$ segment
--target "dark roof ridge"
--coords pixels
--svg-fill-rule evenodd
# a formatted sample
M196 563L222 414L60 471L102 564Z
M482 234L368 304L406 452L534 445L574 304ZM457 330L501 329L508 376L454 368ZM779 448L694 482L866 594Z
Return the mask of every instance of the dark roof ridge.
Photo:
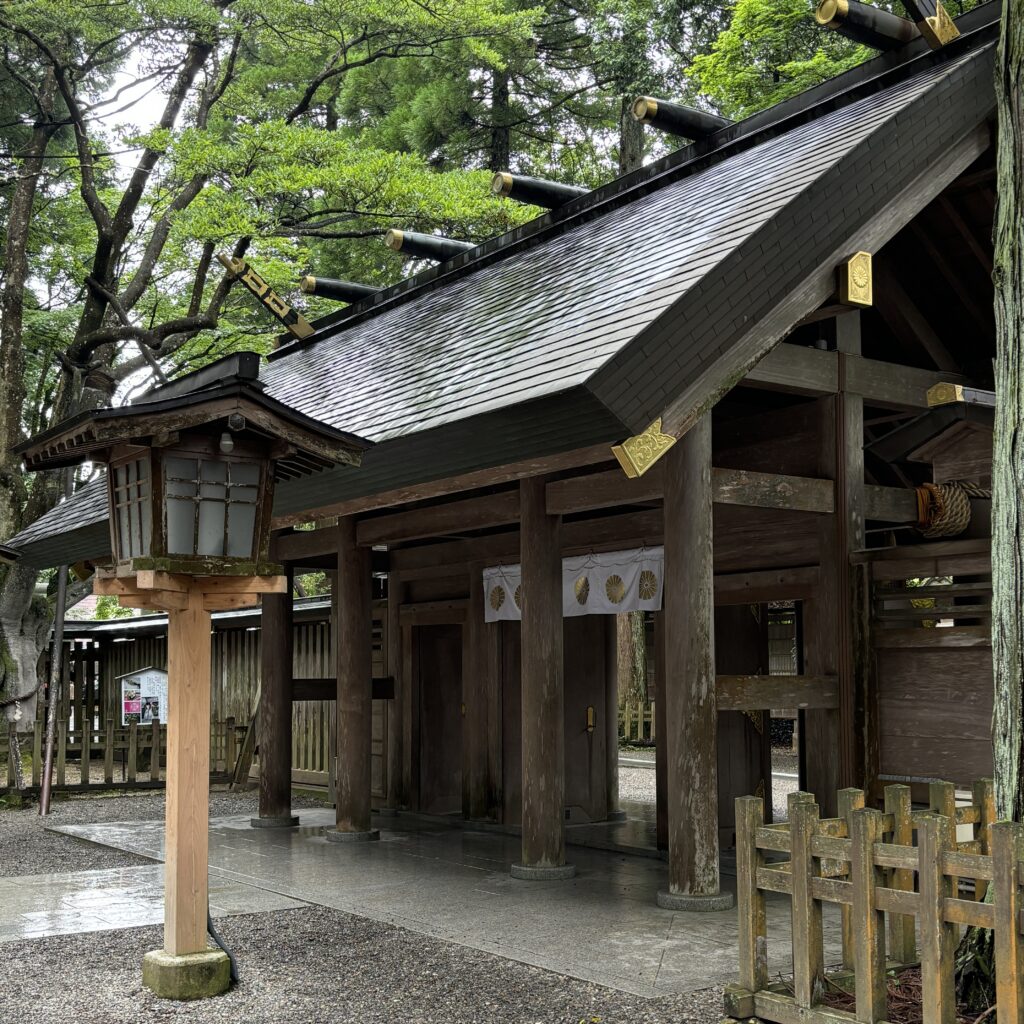
M373 296L314 322L318 332L301 341L284 335L287 342L267 357L273 361L307 348L387 309L442 286L550 237L725 160L774 137L840 109L910 77L923 68L950 61L998 36L1001 0L989 0L956 20L962 35L940 50L931 50L921 38L902 48L880 55L835 78L751 116L707 138L669 154L654 163L617 178L568 203L506 233L484 241L471 250L384 289Z

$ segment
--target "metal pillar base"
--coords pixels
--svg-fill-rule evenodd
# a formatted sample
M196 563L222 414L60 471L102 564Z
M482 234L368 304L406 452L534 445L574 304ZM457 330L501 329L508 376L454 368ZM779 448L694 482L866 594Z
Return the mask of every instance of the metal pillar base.
M512 864L510 870L511 876L516 879L532 881L543 881L564 880L574 877L576 873L575 865L567 864L555 866L535 866L520 864Z
M367 831L353 832L348 832L340 831L335 828L325 828L323 831L324 838L331 842L342 843L364 842L379 840L380 836L379 830L373 829Z
M284 828L295 827L299 825L299 815L285 815L283 816L255 817L250 819L250 825L254 828Z
M660 891L657 895L657 905L665 909L695 912L718 912L730 910L734 905L734 898L732 892L724 892L717 894L690 894L674 893L670 891Z

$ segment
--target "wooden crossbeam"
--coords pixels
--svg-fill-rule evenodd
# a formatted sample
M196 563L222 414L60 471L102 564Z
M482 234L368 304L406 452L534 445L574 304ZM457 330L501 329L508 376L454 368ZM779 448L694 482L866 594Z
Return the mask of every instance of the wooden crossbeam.
M839 706L838 678L833 676L787 675L716 675L716 698L718 710L750 710L788 708L811 709L833 709Z

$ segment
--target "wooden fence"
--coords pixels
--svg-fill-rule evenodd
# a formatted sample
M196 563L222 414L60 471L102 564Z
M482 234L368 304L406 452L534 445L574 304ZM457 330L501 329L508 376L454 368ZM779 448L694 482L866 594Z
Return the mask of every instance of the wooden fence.
M65 722L58 722L55 738L53 787L55 791L83 792L116 789L141 789L163 787L166 758L167 728L159 722L123 726L109 718L104 724L69 728ZM45 723L39 716L31 733L16 734L11 722L6 735L0 733L0 797L18 789L17 756L21 754L25 787L22 791L37 792L42 783ZM248 777L254 739L251 724L228 720L211 723L211 782L244 781Z
M652 701L643 703L627 703L619 709L619 739L628 743L655 743L655 703Z
M788 796L789 823L765 826L762 799L748 796L736 801L737 881L739 923L739 984L726 988L725 1005L728 1016L785 1023L830 1024L854 1021L876 1024L887 1019L887 973L895 966L920 961L923 1024L947 1024L955 1020L954 955L961 926L976 926L994 930L999 1024L1019 1024L1024 1006L1024 949L1020 927L1024 825L995 822L991 780L975 783L971 805L958 807L951 783L932 783L929 811L912 812L909 786L886 786L884 811L866 808L862 790L840 791L840 817L822 820L812 794L796 793ZM853 975L856 1015L820 1006L825 986L822 909L825 902L841 906L844 980ZM786 893L792 903L793 986L769 983L765 893ZM957 842L957 828L967 826L972 838ZM769 862L770 854L788 855L788 860Z

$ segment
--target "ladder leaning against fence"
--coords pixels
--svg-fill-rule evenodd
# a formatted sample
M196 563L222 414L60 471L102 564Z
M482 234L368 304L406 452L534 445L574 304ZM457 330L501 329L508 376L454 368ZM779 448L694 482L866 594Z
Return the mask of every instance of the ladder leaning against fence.
M787 1023L827 1024L852 1020L870 1023L886 1021L887 974L897 964L920 962L924 1024L943 1024L955 1020L954 955L961 927L975 926L994 930L998 1024L1018 1024L1024 1017L1024 944L1021 940L1023 825L995 821L991 779L975 783L971 805L957 807L952 783L932 783L928 811L912 811L909 786L886 786L884 811L866 808L863 791L840 791L840 817L822 820L812 794L796 793L788 796L789 823L766 826L762 799L747 796L736 800L737 896L739 919L739 983L726 988L725 1007L729 1017ZM820 1006L825 976L821 907L827 902L841 906L844 971L852 972L856 1017ZM765 894L784 893L792 899L793 986L769 982ZM973 839L957 843L957 826L971 826ZM789 860L769 862L768 854L788 854Z

